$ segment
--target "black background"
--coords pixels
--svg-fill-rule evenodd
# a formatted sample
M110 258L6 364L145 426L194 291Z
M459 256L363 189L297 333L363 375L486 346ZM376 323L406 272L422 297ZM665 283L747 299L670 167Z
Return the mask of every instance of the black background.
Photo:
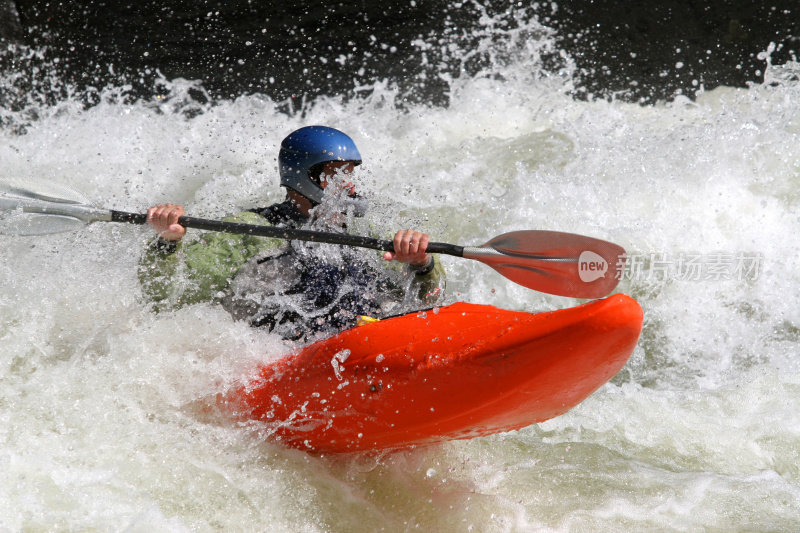
M297 102L322 94L350 94L354 86L385 79L401 88L405 99L443 105L447 103L447 85L439 75L449 70L454 75L480 69L480 60L465 64L445 55L428 57L425 65L413 41L420 38L439 43L455 43L463 49L472 46L478 18L483 11L493 16L521 7L557 32L559 47L569 53L578 66L576 98L616 97L644 103L673 99L677 93L691 97L701 85L707 90L719 85L741 86L762 80L765 61L757 56L772 42L778 46L771 58L776 65L789 60L800 48L800 1L769 2L749 1L694 2L689 0L619 1L562 0L558 4L488 1L479 5L451 0L310 2L208 1L106 1L0 0L0 32L7 41L47 50L41 60L65 82L78 89L130 82L133 94L153 93L153 77L200 79L212 99L256 92ZM36 61L17 53L2 55L0 68L20 71L32 69L25 81L16 80L16 91L36 86ZM562 64L554 53L550 66L555 72ZM11 100L8 88L0 93L0 99Z

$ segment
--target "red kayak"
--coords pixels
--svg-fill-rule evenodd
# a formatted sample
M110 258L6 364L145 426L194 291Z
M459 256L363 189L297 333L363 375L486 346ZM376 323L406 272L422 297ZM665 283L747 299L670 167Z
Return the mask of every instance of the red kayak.
M626 364L638 340L642 325L642 309L631 297L619 294L569 309L534 314L504 310L492 306L463 303L374 322L342 332L258 369L257 378L243 387L232 391L221 401L239 417L264 422L275 439L293 447L327 453L406 448L455 439L465 439L518 429L565 413L613 377Z

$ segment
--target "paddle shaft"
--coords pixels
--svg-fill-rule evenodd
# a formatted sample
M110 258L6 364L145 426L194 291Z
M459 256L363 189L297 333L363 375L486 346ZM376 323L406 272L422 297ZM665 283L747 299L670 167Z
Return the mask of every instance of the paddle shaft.
M394 248L392 241L345 234L269 226L219 221L186 216L178 218L178 223L184 227L210 231L233 233L292 240L297 240L358 247L393 252ZM430 242L427 248L427 252L463 257L464 247L446 243ZM111 221L135 224L147 224L147 214L133 213L111 210Z
M525 287L551 294L581 298L600 298L610 293L617 286L625 260L625 250L616 244L575 234L538 230L522 230L501 234L479 246L460 246L436 242L428 244L427 251L478 261L492 268L506 278ZM0 234L39 235L75 229L76 224L98 222L147 223L147 215L97 208L69 195L63 199L57 188L39 192L30 190L27 184L0 181ZM208 220L183 216L178 221L181 225L197 229L358 247L393 252L393 241L336 233Z

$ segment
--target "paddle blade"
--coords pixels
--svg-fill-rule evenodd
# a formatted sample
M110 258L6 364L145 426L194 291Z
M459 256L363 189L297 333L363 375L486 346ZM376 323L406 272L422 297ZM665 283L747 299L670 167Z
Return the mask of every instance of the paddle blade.
M606 241L569 233L549 231L528 230L506 233L494 238L480 247L465 247L463 257L481 261L509 279L523 286L546 293L579 298L600 298L609 294L618 284L625 261L625 251L622 247Z
M0 233L8 235L41 235L75 230L92 221L110 219L109 212L87 204L87 200L79 193L68 187L50 182L28 182L20 180L0 180Z
M68 186L44 180L3 179L0 183L0 197L10 199L17 199L38 200L51 203L90 204L89 200L81 193Z
M25 213L21 212L0 213L0 234L7 235L30 236L45 235L76 230L86 224L81 220L71 217L56 215L50 215Z

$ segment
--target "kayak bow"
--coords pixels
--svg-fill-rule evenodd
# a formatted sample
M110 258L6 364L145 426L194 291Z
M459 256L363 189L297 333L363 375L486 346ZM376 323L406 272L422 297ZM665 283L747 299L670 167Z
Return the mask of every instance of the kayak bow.
M239 419L263 422L273 438L293 447L320 452L341 452L406 448L456 439L465 439L514 430L561 415L579 403L613 377L626 363L639 339L642 323L642 308L629 297L619 294L574 308L535 314L503 310L492 306L458 303L436 310L414 313L357 327L311 345L259 369L254 380L229 392L220 399L223 408Z

